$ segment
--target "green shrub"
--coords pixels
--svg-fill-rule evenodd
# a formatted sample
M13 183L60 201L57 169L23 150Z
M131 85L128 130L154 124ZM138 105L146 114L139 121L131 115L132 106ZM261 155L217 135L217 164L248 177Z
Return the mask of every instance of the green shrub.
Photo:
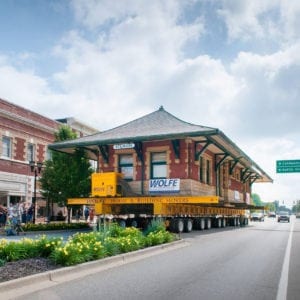
M145 242L146 246L153 246L165 243L171 242L175 240L175 238L174 234L170 233L166 229L157 231L153 232L150 232L146 237Z
M0 267L4 266L6 262L5 260L1 259L0 260Z
M41 223L37 224L27 223L23 225L22 226L23 230L26 231L43 231L60 230L79 229L90 229L90 228L89 224L84 222L76 223L55 222L53 222L47 223L49 224Z
M20 241L13 241L9 242L3 239L0 242L0 259L7 261L15 261L28 258L41 257L48 257L53 250L62 243L61 238L46 238L46 236L42 236L41 238L35 240L26 238L21 239Z
M152 246L173 241L175 236L169 232L163 227L155 226L156 230L150 232L146 237L141 231L134 227L126 228L121 227L115 224L103 228L100 232L77 233L70 237L67 242L63 242L62 238L58 237L54 238L47 238L45 234L35 240L26 238L16 242L14 240L10 242L4 239L0 240L0 265L5 262L37 257L43 257L50 258L56 265L68 266L119 254L137 250L148 246Z
M76 238L74 241L71 237L65 244L60 247L55 248L53 252L50 254L50 258L57 264L65 266L68 266L81 263L88 261L99 259L105 257L105 250L101 242L94 238L89 234L90 236L86 238L82 237L81 239Z
M107 237L104 242L105 252L106 250L106 256L112 256L117 255L121 253L121 249L120 249L118 241L117 243L117 238L113 237Z
M166 230L165 223L160 219L153 219L148 226L144 232L144 233L146 236L150 233L153 232L164 231Z
M42 235L36 242L35 246L40 257L49 257L54 250L55 249L63 244L63 238L61 237L52 237L48 238L44 235Z

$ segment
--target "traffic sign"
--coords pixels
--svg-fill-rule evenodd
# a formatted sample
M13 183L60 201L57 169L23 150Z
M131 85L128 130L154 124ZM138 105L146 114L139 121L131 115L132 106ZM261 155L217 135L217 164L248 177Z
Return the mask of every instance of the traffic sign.
M276 172L279 173L300 173L300 160L278 160L280 161L276 161Z

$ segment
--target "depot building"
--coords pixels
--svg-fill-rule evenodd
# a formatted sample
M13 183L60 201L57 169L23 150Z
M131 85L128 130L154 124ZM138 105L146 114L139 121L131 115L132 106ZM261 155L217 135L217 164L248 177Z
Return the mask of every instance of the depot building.
M50 149L72 154L76 148L84 148L90 159L97 161L97 172L121 172L131 192L140 195L153 195L172 194L180 196L187 195L207 196L212 195L218 196L220 203L246 208L251 208L251 188L254 183L272 182L271 178L233 142L219 129L192 124L179 119L161 107L158 110L125 124L112 129L76 139L56 143L49 145Z

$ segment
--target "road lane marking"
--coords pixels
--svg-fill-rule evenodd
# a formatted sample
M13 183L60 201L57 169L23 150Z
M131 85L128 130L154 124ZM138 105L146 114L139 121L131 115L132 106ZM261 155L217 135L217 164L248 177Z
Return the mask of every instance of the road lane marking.
M290 229L290 231L287 245L285 253L284 260L279 283L279 287L278 287L276 300L286 300L287 298L288 278L289 270L290 254L291 250L292 238L294 226L294 222L292 222Z

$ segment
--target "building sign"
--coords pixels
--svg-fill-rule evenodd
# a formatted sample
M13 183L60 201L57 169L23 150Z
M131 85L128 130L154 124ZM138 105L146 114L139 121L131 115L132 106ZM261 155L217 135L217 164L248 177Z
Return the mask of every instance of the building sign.
M278 160L280 161L276 161L276 172L279 173L296 173L300 172L300 160Z
M127 149L131 149L135 147L135 144L133 143L125 143L121 144L117 144L113 145L113 149L116 150Z
M176 178L172 178L174 179L155 179L149 180L149 192L152 193L179 193L180 189L180 179Z

